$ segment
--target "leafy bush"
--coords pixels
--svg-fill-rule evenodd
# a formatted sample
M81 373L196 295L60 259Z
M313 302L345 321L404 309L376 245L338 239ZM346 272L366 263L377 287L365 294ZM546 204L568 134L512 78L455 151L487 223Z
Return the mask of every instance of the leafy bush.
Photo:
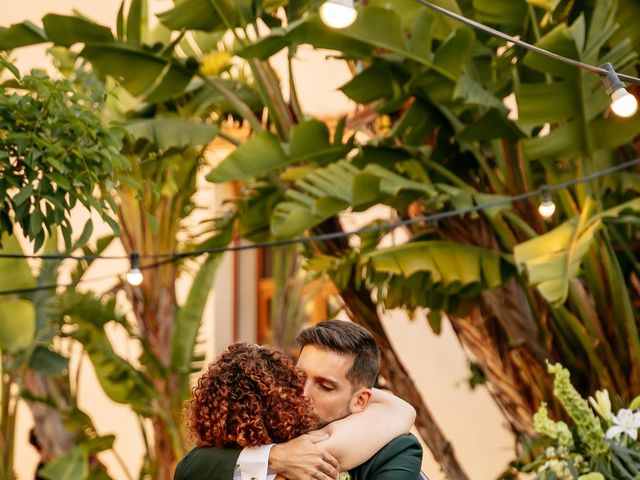
M2 65L10 70L15 78L0 85L0 235L4 232L12 233L14 224L19 224L28 238L33 242L37 252L54 226L59 225L67 246L71 244L71 225L68 213L78 202L88 209L94 209L117 231L117 225L110 213L114 204L109 192L115 183L114 172L128 168L128 161L120 154L121 144L118 129L103 126L99 114L99 103L89 96L78 93L68 80L51 80L46 74L36 71L22 77L14 66L0 58Z

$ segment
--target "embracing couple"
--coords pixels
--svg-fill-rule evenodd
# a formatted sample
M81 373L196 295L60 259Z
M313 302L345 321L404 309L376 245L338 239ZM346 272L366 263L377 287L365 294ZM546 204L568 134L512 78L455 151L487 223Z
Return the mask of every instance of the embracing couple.
M416 480L424 478L420 472L422 449L417 439L408 433L415 418L415 411L409 404L394 396L373 388L379 372L380 354L373 336L365 329L351 322L329 320L301 331L297 338L301 352L296 366L280 352L256 345L234 344L216 360L200 378L187 407L188 427L197 444L177 465L174 480L334 480L340 477L355 480Z

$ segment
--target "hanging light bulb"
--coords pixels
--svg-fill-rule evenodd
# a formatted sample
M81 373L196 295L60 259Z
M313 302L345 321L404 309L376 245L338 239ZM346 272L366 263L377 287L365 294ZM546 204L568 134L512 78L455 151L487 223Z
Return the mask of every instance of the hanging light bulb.
M142 273L139 267L139 254L136 252L132 252L130 255L130 269L126 276L128 283L133 286L138 286L142 283L144 278Z
M602 76L605 85L607 94L611 96L611 110L618 116L626 118L634 115L638 109L638 102L634 95L630 94L625 88L624 84L620 80L611 63L605 63L602 67L608 72Z
M320 6L319 13L323 23L332 28L338 29L345 28L353 24L356 19L358 14L355 8L353 0L328 0Z
M555 204L552 199L549 191L547 186L543 186L541 189L542 197L541 203L538 207L538 211L541 216L546 219L550 218L554 213L556 208Z

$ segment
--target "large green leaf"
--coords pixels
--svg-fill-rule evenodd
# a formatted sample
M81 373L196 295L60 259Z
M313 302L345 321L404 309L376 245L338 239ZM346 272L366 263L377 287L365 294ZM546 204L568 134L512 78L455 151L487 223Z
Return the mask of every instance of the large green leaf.
M113 36L109 28L76 16L70 16L54 14L49 14L43 17L43 26L49 40L57 45L66 46L70 46L76 43L99 42L109 42L113 40Z
M0 290L28 289L35 287L36 281L25 258L2 258L0 261ZM21 245L14 235L10 236L6 235L2 235L2 248L0 253L7 254L11 254L24 255ZM1 297L0 300L5 300Z
M434 312L442 310L455 313L463 300L474 298L482 291L500 286L515 272L515 268L498 253L478 247L442 241L421 241L373 251L362 256L361 262L370 264L369 280L378 290L379 301L389 308L404 307L412 309L419 307L428 307Z
M527 0L473 0L473 6L477 14L475 20L484 23L496 24L514 27L524 27L527 17Z
M171 118L156 117L149 119L132 120L126 123L125 128L137 138L146 138L154 144L161 150L165 150L172 147L179 148L200 146L208 144L218 132L218 127L214 125L202 123L196 123L178 118Z
M504 268L505 261L500 254L483 248L450 242L436 241L421 241L377 250L363 255L362 262L370 262L376 271L400 276L409 277L418 272L426 272L430 274L432 283L435 288L453 293L460 293L476 284L482 288L494 288L502 284L505 279Z
M611 39L612 44L617 44L628 38L633 42L634 51L640 51L640 29L637 28L637 19L640 18L640 4L634 0L619 0L616 14L616 18L619 28L613 35Z
M285 30L277 29L251 46L244 48L237 53L241 56L267 58L289 45L297 43L306 43L318 48L325 48L339 50L347 57L358 58L371 55L374 50L384 50L395 53L429 67L454 82L458 71L453 74L443 65L431 61L429 26L432 20L427 14L421 15L413 33L414 41L407 39L401 18L395 10L370 6L361 8L356 23L347 28L338 30L327 29L315 15L291 25ZM446 64L451 54L456 60L460 57L453 51L454 47L451 43L451 50L441 57L441 63Z
M61 311L75 327L72 336L83 345L91 360L99 382L107 396L116 403L130 404L135 411L143 415L150 415L151 400L157 396L157 392L148 378L128 361L116 354L104 328L109 321L123 321L115 311L115 303L112 299L102 300L90 294L84 294L77 292L67 291L61 299Z
M88 478L89 472L89 462L88 455L81 447L76 446L64 455L55 458L46 464L44 468L38 471L39 475L50 480L84 480Z
M4 352L13 353L17 352L30 346L33 341L35 335L36 321L36 313L32 302L27 300L7 300L6 297L0 300L0 350Z
M284 48L298 44L310 44L317 48L336 50L340 51L344 56L352 58L368 58L372 53L373 47L366 43L346 36L343 31L329 28L315 15L311 15L288 25L286 29L274 28L268 36L264 36L256 42L241 49L235 53L245 58L255 58L268 59Z
M581 216L574 217L549 232L517 245L514 249L515 262L520 269L527 274L529 283L537 287L544 298L552 304L562 304L567 298L570 280L578 275L583 258L591 245L595 234L602 226L604 219L618 216L623 212L629 210L640 211L640 199L636 199L592 216L589 207L585 208Z
M275 135L269 132L261 132L251 138L231 153L207 175L207 180L217 183L233 180L243 180L287 165L291 160L285 153L279 140Z
M80 55L87 59L100 74L113 76L128 92L135 96L148 96L151 102L165 100L183 91L190 81L193 75L188 69L173 60L139 48L122 43L113 42L109 43L93 43L85 46Z
M297 162L312 161L323 163L342 158L348 151L348 147L341 145L332 145L329 141L329 133L326 125L315 120L308 120L294 126L291 132L291 140L289 144L281 144L279 139L273 133L263 132L254 136L227 156L207 177L208 181L217 182L247 179Z
M435 196L438 192L430 185L410 180L379 165L369 163L362 171L345 160L341 160L323 168L316 168L295 182L296 189L289 189L286 194L288 201L279 203L274 209L271 220L271 232L278 237L287 238L301 234L329 218L336 215L350 206L356 209L368 207L376 203L386 203L386 199L395 199L402 193L410 193L415 196L423 195L427 197Z
M48 40L44 30L28 21L12 25L9 27L0 27L0 50L11 50L15 48L47 42Z
M239 17L238 12L234 3L228 0L184 0L176 3L175 7L168 11L159 14L158 17L163 24L173 30L201 30L205 31L226 30L237 25Z
M557 78L550 83L529 84L521 83L516 91L520 118L523 125L536 126L548 123L554 126L549 134L528 139L523 142L525 154L530 159L585 157L590 158L598 151L617 147L631 140L640 130L640 123L635 119L621 121L611 116L604 118L602 114L609 104L609 99L598 75L592 74L530 52L524 57L524 63L534 69ZM553 29L540 40L539 45L551 51L592 64L612 63L619 66L627 64L634 55L627 41L605 50L606 45L616 28L611 0L599 0L588 27L582 14L569 26L562 24Z
M178 310L172 340L171 363L173 368L188 380L188 375L191 371L191 364L193 360L197 336L202 322L202 315L213 285L216 271L222 257L222 253L209 255L205 261L199 268L194 279L185 304Z
M33 352L29 362L29 368L32 370L47 376L53 376L62 374L68 367L69 362L68 358L64 357L50 349L42 345L37 345Z

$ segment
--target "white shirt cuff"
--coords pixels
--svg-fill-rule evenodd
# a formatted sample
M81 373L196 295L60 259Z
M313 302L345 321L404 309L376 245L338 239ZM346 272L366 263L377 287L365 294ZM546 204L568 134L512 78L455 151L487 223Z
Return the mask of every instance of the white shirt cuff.
M274 444L270 444L257 447L245 447L241 452L238 458L236 466L240 471L240 476L241 480L267 480L268 466L270 451Z

